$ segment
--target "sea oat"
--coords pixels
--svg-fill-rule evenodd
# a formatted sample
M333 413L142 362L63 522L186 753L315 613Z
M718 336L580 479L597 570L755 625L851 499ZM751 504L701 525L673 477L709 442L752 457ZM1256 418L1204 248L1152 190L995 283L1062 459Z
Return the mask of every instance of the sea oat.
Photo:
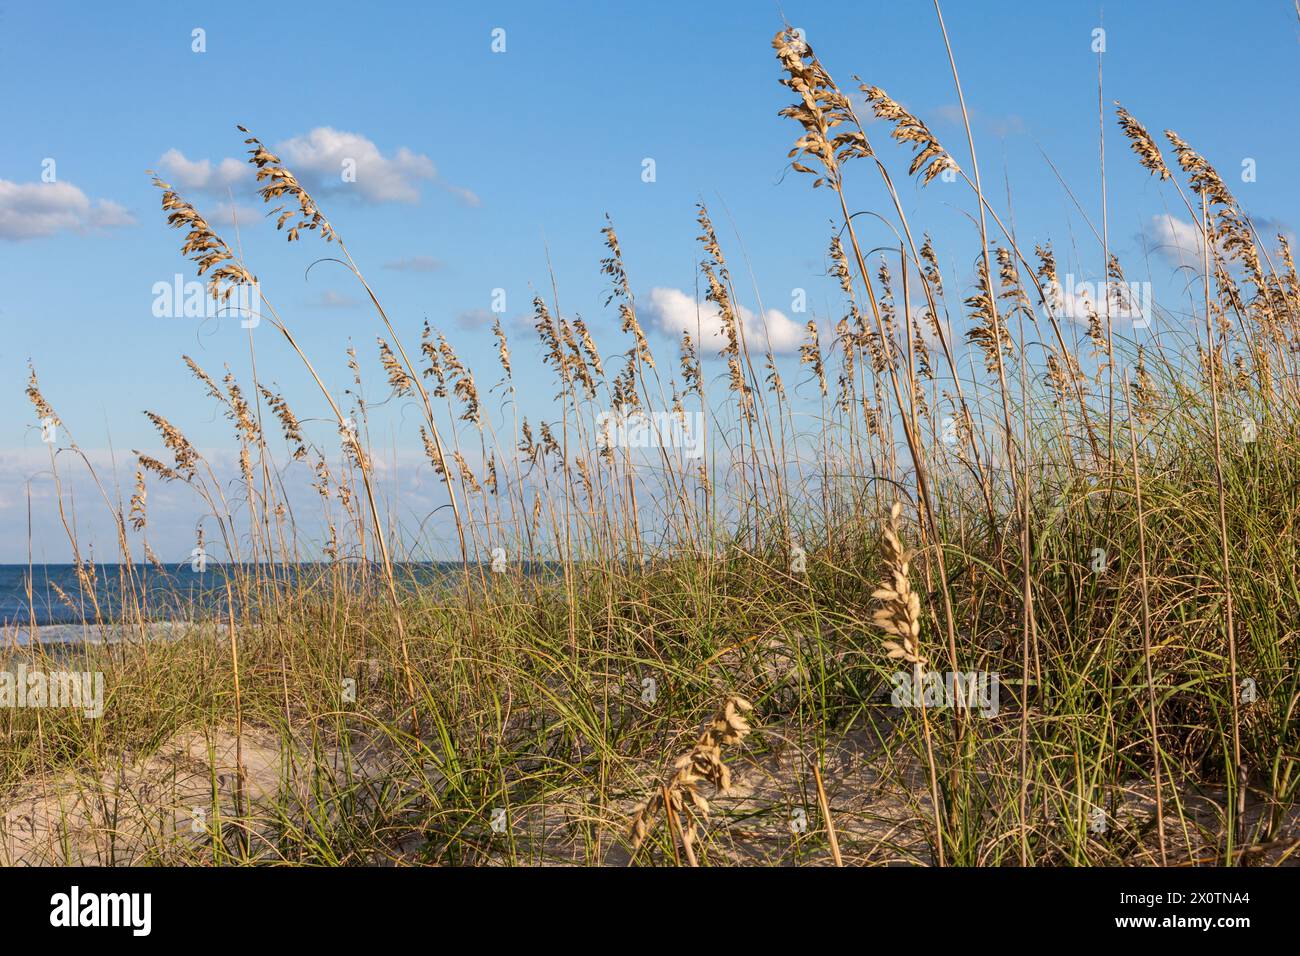
M146 503L147 493L143 470L138 468L135 472L135 488L130 500L130 507L129 514L133 530L140 531L146 527L147 521Z
M227 417L236 424L237 431L241 437L250 443L255 444L260 443L260 430L254 418L251 410L232 374L228 370L223 382L226 387L228 397L227 402L228 408Z
M421 342L421 350L429 364L422 374L426 378L431 376L435 378L435 387L431 394L438 399L447 397L446 380L446 373L443 368L437 344L434 341L432 331L427 320L423 327ZM437 337L441 341L441 334Z
M277 231L297 215L298 221L290 227L287 236L289 242L298 240L302 228L317 231L326 242L333 241L337 236L332 226L320 211L315 202L291 171L284 167L279 157L269 151L258 138L250 135L244 142L251 146L249 163L257 169L256 180L260 184L258 191L264 202L271 203L283 196L298 202L298 210L279 205L272 211L280 213L276 223ZM249 132L242 126L238 126L239 132Z
M1119 124L1125 135L1131 142L1131 147L1138 157L1141 165L1157 175L1161 181L1172 178L1166 164L1155 141L1143 125L1116 101L1116 110Z
M498 343L498 357L507 381L513 378L507 339L498 318L493 321L492 331Z
M227 397L208 374L189 355L182 355L183 360L193 375L205 386L209 395L223 405L229 405Z
M882 548L886 569L886 577L881 587L875 590L871 596L882 604L873 614L873 623L892 639L882 642L890 660L902 660L914 665L923 665L927 660L919 654L920 614L920 601L910 582L910 553L904 549L899 533L898 524L901 513L901 503L895 503L891 510L889 523L882 529Z
M301 460L306 457L306 448L299 421L288 405L286 399L281 395L273 393L264 386L259 386L261 393L280 422L286 442L293 446L292 457L296 460Z
M937 261L931 238L928 233L924 237L922 245L919 252L922 263L922 272L925 278L932 288L935 296L941 296L943 292L942 276Z
M1224 182L1215 169L1198 153L1172 130L1166 130L1165 134L1173 146L1179 165L1189 176L1189 184L1196 193L1205 195L1209 203L1227 206L1235 205L1234 201Z
M957 171L957 164L941 145L925 124L895 101L883 89L865 84L860 84L860 89L869 101L876 116L895 124L891 137L900 142L913 144L915 152L909 171L909 176L922 172L922 184L927 185L937 176L947 170Z
M976 324L967 334L968 340L979 347L984 354L986 369L991 373L997 373L1000 364L999 351L1009 356L1013 351L1013 342L1004 324L997 314L987 266L982 258L978 268L978 283L976 291L965 303L972 311Z
M172 452L175 460L175 473L187 479L192 478L199 460L199 454L180 431L162 416L147 410L145 414L162 435L164 445ZM141 455L140 462L148 467L145 458Z
M789 77L778 81L799 96L800 102L782 109L777 114L797 121L805 131L788 154L795 172L817 175L813 188L826 184L838 186L841 176L841 165L849 160L873 155L872 149L853 111L851 102L838 88L799 31L783 29L775 35L772 43L778 59ZM821 173L800 161L805 157L818 161L822 168Z
M680 365L683 381L683 387L688 394L692 392L702 396L702 383L700 363L696 349L689 332L683 331L680 352Z
M636 314L635 305L622 259L620 245L612 224L607 215L607 224L601 230L611 255L600 261L601 272L613 279L613 288L606 300L606 305L615 300L619 300L619 310L622 321L621 329L625 333L630 333L635 337L637 358L653 369L655 365L649 346Z
M171 186L149 170L154 185L163 191L162 208L168 213L167 222L173 228L188 230L181 252L199 266L197 273L200 277L212 269L206 288L211 297L225 301L238 285L256 285L256 279L235 257L229 246L214 231L203 216L190 204L182 199Z
M49 421L56 425L62 425L59 417L45 399L40 389L34 367L29 364L30 375L26 393L36 412L39 420L43 421Z
M447 476L446 461L438 446L432 441L424 427L420 425L420 433L426 454L432 464L436 474L445 481Z
M779 401L785 401L785 389L777 367L774 355L770 351L765 354L765 366L767 370L766 382L770 390L775 394Z
M470 490L477 493L482 491L482 488L460 452L458 451L453 453L454 460L458 467L459 473L463 482L468 486Z
M543 299L539 296L535 296L533 302L535 322L534 327L544 347L544 362L551 365L558 372L565 387L571 382L569 360L562 346L556 325Z
M168 481L183 478L175 471L151 456L137 452L135 452L139 464L145 471L153 473Z
M805 326L808 336L808 341L799 346L800 364L811 366L819 385L820 391L824 398L828 392L824 366L819 341L818 329L815 321L810 319Z
M575 378L582 386L588 398L596 398L596 384L587 363L574 331L574 326L568 321L562 319L558 322L561 339L569 350L569 360Z
M380 354L381 364L387 375L389 385L398 396L410 395L414 387L414 383L387 343L381 338L377 338Z
M750 733L751 728L744 715L752 710L752 705L741 696L730 696L691 750L674 761L675 772L667 786L656 790L634 816L632 828L632 847L634 851L642 845L653 828L657 814L667 807L677 820L683 844L689 856L698 837L698 824L709 816L709 803L701 789L702 783L709 782L722 797L731 791L731 772L720 756L723 745L737 745Z
M604 379L604 370L600 355L587 327L581 318L575 318L573 325L577 333L585 354L588 365L595 378Z

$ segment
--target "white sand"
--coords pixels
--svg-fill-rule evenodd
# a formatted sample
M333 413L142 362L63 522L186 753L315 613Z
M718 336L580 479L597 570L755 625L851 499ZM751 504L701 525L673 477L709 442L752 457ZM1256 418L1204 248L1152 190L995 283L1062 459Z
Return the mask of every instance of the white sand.
M137 625L99 624L59 624L39 626L34 629L28 626L7 627L0 631L0 648L29 645L35 641L41 644L110 644L122 641L140 640L143 636L150 640L168 640L180 637L193 630L197 626L187 621L159 621L146 623L142 628Z

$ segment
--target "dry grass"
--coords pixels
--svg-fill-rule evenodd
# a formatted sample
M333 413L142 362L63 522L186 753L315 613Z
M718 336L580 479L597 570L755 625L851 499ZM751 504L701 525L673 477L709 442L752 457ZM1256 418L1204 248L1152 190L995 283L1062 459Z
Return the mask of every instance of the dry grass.
M743 715L752 710L752 705L742 697L730 697L691 750L674 761L675 772L669 782L653 794L634 816L632 832L632 850L638 850L649 835L659 811L664 813L692 866L697 865L693 848L698 838L699 821L708 819L709 803L701 788L704 783L710 783L719 795L726 796L731 793L731 772L722 759L722 746L739 744L750 731L750 726Z

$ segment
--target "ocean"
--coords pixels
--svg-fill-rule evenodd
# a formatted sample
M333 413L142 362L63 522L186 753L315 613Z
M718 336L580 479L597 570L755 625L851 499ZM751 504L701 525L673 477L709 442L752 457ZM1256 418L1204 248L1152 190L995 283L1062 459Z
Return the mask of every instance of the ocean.
M0 624L6 627L78 624L118 620L121 613L121 565L100 565L95 568L96 577L94 590L84 589L73 564L27 565L0 565ZM165 574L149 564L135 564L131 570L145 596L145 613L148 618L170 619L196 606L212 607L218 592L224 593L223 578L211 568L201 574L193 571L187 563L168 568Z
M134 606L123 612L122 577L128 567L118 564L96 565L94 588L84 588L73 564L18 565L0 564L0 629L25 643L33 626L40 629L41 641L84 639L86 625L96 626L116 623L124 619L135 620ZM144 619L155 622L179 622L226 613L225 576L235 565L209 564L203 572L196 572L188 562L166 567L163 571L147 563L129 566L140 598L127 594L127 601L140 600ZM395 576L403 587L456 582L463 567L460 562L405 562L395 566ZM328 564L304 563L275 568L279 578L308 577L328 570ZM522 572L530 577L545 574L549 563L524 564Z

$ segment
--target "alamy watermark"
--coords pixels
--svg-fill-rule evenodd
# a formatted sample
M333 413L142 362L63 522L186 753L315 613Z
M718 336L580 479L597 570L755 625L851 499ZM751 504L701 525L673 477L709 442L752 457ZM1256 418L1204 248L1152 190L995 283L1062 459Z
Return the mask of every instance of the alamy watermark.
M932 671L922 674L899 671L893 674L890 680L894 687L891 696L891 706L915 708L945 708L980 712L984 718L998 715L1000 704L1000 680L998 672L946 672Z
M104 676L102 672L72 672L60 671L48 672L28 668L26 664L19 663L16 671L0 670L0 708L68 708L81 710L85 718L94 719L102 717L104 710Z
M1097 282L1076 280L1074 274L1066 274L1063 281L1054 279L1044 286L1044 297L1047 305L1055 314L1078 321L1086 321L1091 311L1103 317L1108 314L1112 320L1131 320L1134 328L1148 328L1151 322L1153 301L1151 282L1108 280Z
M704 420L701 412L660 411L651 413L641 411L621 412L602 411L596 418L598 446L602 448L683 448L687 458L700 458L703 454Z
M171 282L160 281L153 284L152 315L159 318L239 318L241 328L256 328L260 323L260 287L257 281L235 283L228 286L218 298L210 295L204 283L195 280L185 281L181 273L176 273Z
M152 899L151 893L145 892L118 893L100 892L82 892L78 885L72 885L69 892L53 894L50 899L51 912L49 918L50 926L58 928L93 927L115 927L130 928L134 937L150 936Z

